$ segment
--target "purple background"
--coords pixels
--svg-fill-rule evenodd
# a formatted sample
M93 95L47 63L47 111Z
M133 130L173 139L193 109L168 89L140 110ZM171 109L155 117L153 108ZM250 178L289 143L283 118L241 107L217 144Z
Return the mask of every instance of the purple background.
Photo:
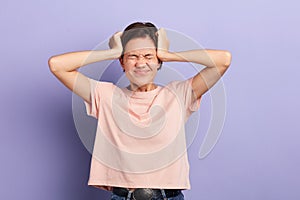
M300 101L299 79L300 19L297 2L288 0L283 2L254 0L248 1L183 1L179 3L172 1L121 1L82 1L60 0L44 1L30 0L28 1L2 1L0 9L1 35L0 39L1 51L1 64L0 83L1 99L0 132L1 136L0 149L1 166L0 175L0 199L61 200L108 199L110 193L87 186L90 156L77 135L72 116L71 92L61 85L49 71L47 61L50 56L66 52L91 49L114 33L134 21L152 21L159 27L164 27L179 31L191 37L207 48L226 49L232 52L233 58L231 67L224 77L227 97L227 113L225 125L220 140L209 156L202 160L197 159L203 136L199 133L189 151L190 157L192 190L185 192L186 199L217 200L221 199L232 200L265 200L300 199L300 170L300 125L299 121ZM210 95L205 95L203 102L208 100ZM202 113L207 111L203 103Z

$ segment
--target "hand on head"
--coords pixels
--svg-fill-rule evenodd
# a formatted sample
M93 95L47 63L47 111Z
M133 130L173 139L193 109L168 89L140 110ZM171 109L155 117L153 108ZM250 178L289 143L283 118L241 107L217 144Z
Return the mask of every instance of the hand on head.
M160 60L162 61L166 61L166 54L170 53L169 52L169 41L167 37L167 34L164 28L160 28L156 33L158 37L157 51L157 55Z
M121 39L121 35L122 37L123 32L117 32L113 35L112 35L109 41L109 45L110 49L114 50L119 54L119 58L122 54L123 50Z

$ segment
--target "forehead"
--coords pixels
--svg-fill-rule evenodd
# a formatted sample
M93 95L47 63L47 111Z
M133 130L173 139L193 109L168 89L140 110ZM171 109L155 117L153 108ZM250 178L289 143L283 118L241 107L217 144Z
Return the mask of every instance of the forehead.
M127 53L142 52L148 51L147 52L157 51L156 50L156 48L152 39L148 37L144 37L146 38L136 38L129 40L125 47L125 51L123 52Z

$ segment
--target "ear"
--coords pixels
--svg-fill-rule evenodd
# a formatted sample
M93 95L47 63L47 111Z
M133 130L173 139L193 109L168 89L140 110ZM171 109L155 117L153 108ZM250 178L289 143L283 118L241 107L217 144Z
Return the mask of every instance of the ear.
M125 72L125 70L123 62L123 58L121 56L119 59L120 64L123 69L123 72Z
M158 64L159 64L157 68L157 71L161 69L163 63L159 58L158 60Z

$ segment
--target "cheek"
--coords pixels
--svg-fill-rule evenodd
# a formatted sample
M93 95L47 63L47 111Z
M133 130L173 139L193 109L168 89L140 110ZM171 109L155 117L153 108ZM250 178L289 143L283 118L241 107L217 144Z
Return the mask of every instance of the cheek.
M153 67L150 68L156 68L157 69L160 63L158 59L154 59L156 60L152 60L148 63Z
M133 62L128 61L123 63L123 68L127 71L133 69L135 65Z

